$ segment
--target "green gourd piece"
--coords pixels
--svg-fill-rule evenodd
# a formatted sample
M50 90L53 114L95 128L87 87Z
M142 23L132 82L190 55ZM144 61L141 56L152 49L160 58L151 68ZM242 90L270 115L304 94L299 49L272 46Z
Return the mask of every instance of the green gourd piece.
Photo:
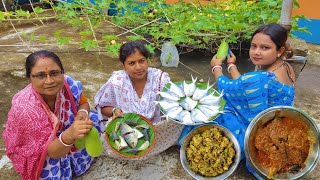
M99 137L99 133L97 129L94 127L92 127L92 128L85 138L85 144L86 150L89 155L93 157L97 157L101 155L103 151L103 147Z
M85 148L85 138L81 138L83 139L77 139L74 144L75 144L75 147L79 150L83 150L81 149Z
M227 57L228 53L228 44L223 40L220 45L218 49L216 57L217 57L217 59L225 58L223 60Z

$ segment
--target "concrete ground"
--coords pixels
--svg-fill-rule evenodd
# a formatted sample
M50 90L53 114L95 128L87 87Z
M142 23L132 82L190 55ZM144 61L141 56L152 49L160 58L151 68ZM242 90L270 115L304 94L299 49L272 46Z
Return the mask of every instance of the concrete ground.
M166 179L182 180L183 179L193 179L183 169L180 163L179 154L179 148L175 146L170 148L158 155L144 161L130 161L118 160L107 157L100 157L96 158L92 166L88 172L82 176L74 178L80 180L121 179L151 179L155 180ZM121 66L116 59L103 55L97 56L97 53L86 53L82 51L75 53L76 49L67 49L71 52L60 52L64 50L50 47L53 51L57 52L62 60L66 70L70 76L82 81L84 85L84 89L92 104L92 100L94 95L101 86L110 76L113 70L121 69ZM24 61L29 52L24 47L1 47L0 52L0 113L0 133L2 133L7 116L8 111L10 107L12 96L25 86L28 82L24 77ZM295 107L300 108L312 117L319 127L320 127L320 59L320 45L306 44L302 44L300 49L306 49L310 50L308 63L295 84L296 90L295 103ZM2 138L0 138L0 180L11 180L20 179L6 155ZM159 62L153 62L152 66L160 68L168 72L174 82L183 79L190 79L190 70L181 65L177 68L166 68L160 67ZM206 57L201 60L183 61L191 67L207 75L199 76L206 81L211 73L209 68L208 68L210 57ZM20 43L18 38L13 31L0 29L0 44L11 44L16 45ZM242 161L234 174L228 179L241 179L246 180L255 179L246 169L244 161ZM63 28L52 22L45 27L27 28L37 34L51 31L54 27ZM304 179L320 179L320 163L318 162L315 169Z

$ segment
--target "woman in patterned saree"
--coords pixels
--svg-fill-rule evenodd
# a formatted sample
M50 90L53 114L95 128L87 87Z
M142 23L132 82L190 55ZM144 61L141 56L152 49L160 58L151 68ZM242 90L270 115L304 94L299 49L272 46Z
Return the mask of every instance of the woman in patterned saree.
M76 139L83 138L90 130L94 124L99 131L97 114L88 113L90 109L86 98L82 92L82 84L79 82L64 74L64 69L60 60L57 55L49 51L42 50L33 53L27 57L25 66L26 68L26 77L30 79L31 83L13 97L12 103L3 135L5 142L7 155L11 160L16 171L21 175L23 179L71 179L73 175L77 176L83 174L90 166L93 160L87 153L85 149L78 151L73 145Z
M244 137L251 120L262 111L270 107L281 105L285 105L289 106L293 105L294 95L294 89L295 75L293 69L285 60L286 42L288 34L286 29L280 25L273 23L269 24L263 25L254 32L251 39L251 46L249 51L249 55L252 63L258 67L260 71L246 73L242 75L239 72L235 64L236 58L232 52L228 56L227 61L228 71L232 77L231 79L223 75L221 66L223 59L217 59L215 55L210 62L214 76L217 82L217 87L220 92L224 91L224 95L223 98L227 101L223 112L215 121L229 129L237 139L241 148L241 159L244 159ZM193 127L186 127L183 132L180 138L186 135Z
M155 105L154 101L159 100L159 95L156 93L163 89L166 83L170 81L169 75L159 69L148 67L148 59L150 58L150 54L144 45L139 41L132 41L123 45L120 49L120 61L122 62L124 70L115 71L107 82L99 90L94 99L95 106L98 112L99 118L101 120L110 118L114 119L118 117L122 117L124 113L133 112L141 115L152 121L156 129L156 145L148 154L140 158L135 159L144 159L163 151L175 144L181 132L183 126L165 120L160 117L160 109ZM112 157L121 158L111 150L109 145L105 143L105 154Z
M232 79L230 79L223 75L220 67L222 60L218 59L214 56L211 61L211 65L214 76L217 81L217 86L219 91L224 90L226 103L225 108L226 113L216 120L217 122L231 130L239 142L242 152L241 157L244 158L244 137L251 120L262 111L270 107L282 105L292 106L294 98L294 89L295 75L292 67L284 60L287 48L286 47L286 42L288 34L287 30L279 24L271 23L260 27L253 33L251 41L251 46L249 51L249 55L252 63L258 67L259 71L256 72L252 72L241 75L235 65L236 58L231 52L231 58L229 55L227 61L228 69Z

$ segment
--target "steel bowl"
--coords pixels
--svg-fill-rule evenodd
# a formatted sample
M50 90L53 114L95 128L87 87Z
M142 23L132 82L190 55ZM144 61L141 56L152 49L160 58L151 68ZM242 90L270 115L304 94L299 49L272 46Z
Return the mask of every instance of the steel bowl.
M181 163L185 171L194 178L200 180L220 180L228 178L236 169L240 161L240 157L241 153L240 146L237 140L233 134L229 130L222 126L215 124L207 124L199 126L188 133L183 141L182 145L180 149L180 157ZM236 153L233 162L230 166L228 171L224 172L224 173L214 177L205 177L201 175L194 172L189 166L189 165L186 154L186 150L189 144L189 143L194 135L202 133L206 130L212 128L212 127L216 127L220 129L229 140L233 143L233 147Z
M296 108L288 106L275 106L277 107L272 107L265 110L258 114L251 122L246 132L245 137L245 150L246 160L257 174L263 178L267 180L268 173L267 169L262 167L262 165L257 162L256 158L256 150L254 146L254 142L256 131L259 127L263 126L266 123L274 118L276 111L280 111L279 116L282 117L286 117L299 120L304 122L307 126L311 134L317 141L311 145L309 151L308 157L305 161L305 167L300 169L299 171L294 173L292 172L278 173L273 176L273 179L299 179L305 176L309 173L314 169L319 158L319 130L315 122L307 114L300 110Z

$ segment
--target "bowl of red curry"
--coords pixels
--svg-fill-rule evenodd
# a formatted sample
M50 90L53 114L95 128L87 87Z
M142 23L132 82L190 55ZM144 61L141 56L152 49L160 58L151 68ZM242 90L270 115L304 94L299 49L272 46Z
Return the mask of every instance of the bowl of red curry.
M300 179L310 173L314 169L319 158L319 151L320 147L319 140L319 130L315 122L304 112L297 108L286 106L275 106L267 109L257 115L251 122L246 132L245 139L245 152L247 161L255 172L264 179Z

